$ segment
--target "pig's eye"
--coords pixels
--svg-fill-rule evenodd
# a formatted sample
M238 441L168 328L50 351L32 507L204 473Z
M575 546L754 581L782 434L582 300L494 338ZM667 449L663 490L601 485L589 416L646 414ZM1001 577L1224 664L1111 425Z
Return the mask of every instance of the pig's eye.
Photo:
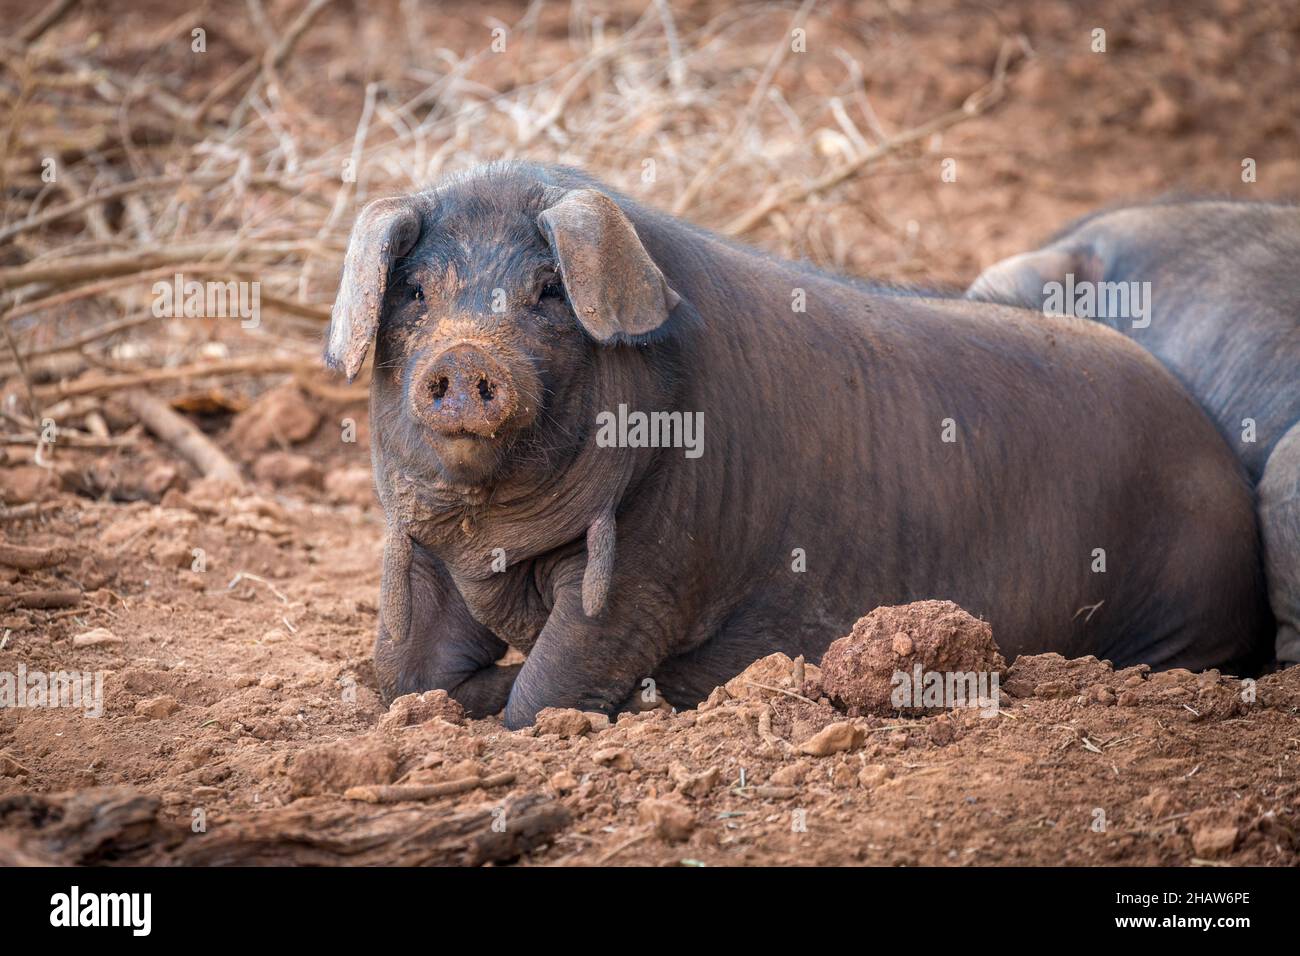
M543 287L540 298L542 299L553 298L563 298L563 292L562 286L558 280L552 280Z
M424 293L421 285L417 284L413 284L411 290L413 300L424 301Z

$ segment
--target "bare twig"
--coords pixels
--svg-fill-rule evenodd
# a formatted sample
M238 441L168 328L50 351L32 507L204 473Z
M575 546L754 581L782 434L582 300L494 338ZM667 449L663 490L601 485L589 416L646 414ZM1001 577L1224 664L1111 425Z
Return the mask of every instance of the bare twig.
M421 801L468 792L479 788L488 789L512 783L516 776L512 771L483 777L472 776L434 784L421 785L417 784L375 785L351 787L344 792L345 799L381 804L408 801Z
M204 476L242 485L242 477L239 470L221 450L189 421L171 409L167 404L140 390L127 391L123 398L125 403L149 431L169 445Z

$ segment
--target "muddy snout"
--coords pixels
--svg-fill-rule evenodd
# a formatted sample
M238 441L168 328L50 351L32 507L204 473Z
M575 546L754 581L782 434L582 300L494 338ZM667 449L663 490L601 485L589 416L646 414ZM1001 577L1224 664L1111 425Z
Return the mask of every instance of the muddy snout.
M437 354L418 371L410 397L417 416L437 432L445 436L468 434L493 438L511 419L519 409L518 386L507 367L484 350L471 344L460 344Z

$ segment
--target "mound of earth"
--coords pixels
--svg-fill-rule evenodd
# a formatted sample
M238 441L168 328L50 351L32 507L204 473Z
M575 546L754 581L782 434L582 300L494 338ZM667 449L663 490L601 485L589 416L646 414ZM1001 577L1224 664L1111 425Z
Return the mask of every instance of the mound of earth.
M953 602L932 600L875 609L857 621L850 634L833 642L821 660L822 686L831 699L854 715L898 713L917 715L952 703L944 697L935 702L927 691L944 685L947 674L1002 674L1007 666L996 646L990 625L973 617Z

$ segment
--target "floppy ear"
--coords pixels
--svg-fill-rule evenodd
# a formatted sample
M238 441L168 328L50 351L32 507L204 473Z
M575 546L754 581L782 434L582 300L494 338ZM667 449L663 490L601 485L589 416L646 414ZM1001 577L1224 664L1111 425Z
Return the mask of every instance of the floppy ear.
M1104 265L1090 245L1067 247L1050 247L1014 256L997 263L982 272L965 293L965 299L1018 305L1040 310L1046 293L1045 285L1050 282L1064 282L1067 275L1072 273L1076 282L1098 282L1103 279Z
M411 250L419 236L421 220L416 203L411 198L391 198L373 201L363 209L354 226L346 253L340 285L331 313L325 361L330 368L344 372L349 382L355 379L378 327L391 263Z
M580 324L598 342L626 341L659 328L680 299L642 245L631 222L611 198L593 189L574 189L565 193L557 202L538 216L538 225L558 260L563 285Z

